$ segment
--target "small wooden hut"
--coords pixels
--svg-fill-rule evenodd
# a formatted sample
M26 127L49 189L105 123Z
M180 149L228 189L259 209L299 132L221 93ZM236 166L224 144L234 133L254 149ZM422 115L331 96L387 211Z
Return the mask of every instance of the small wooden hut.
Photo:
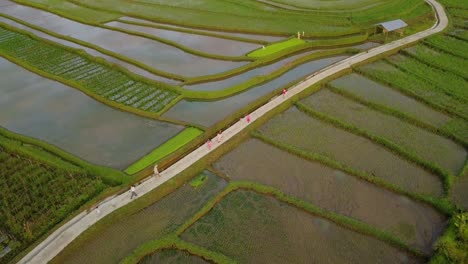
M389 32L393 32L397 33L401 36L400 37L404 35L404 31L405 29L408 25L402 20L398 19L396 20L380 23L375 25L375 32L373 33L378 33L383 32L385 36L386 38Z

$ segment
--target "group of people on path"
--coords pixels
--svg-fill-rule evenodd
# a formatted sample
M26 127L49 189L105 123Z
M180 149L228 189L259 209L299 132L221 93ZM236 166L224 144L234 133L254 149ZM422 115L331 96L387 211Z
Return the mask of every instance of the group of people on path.
M131 193L130 199L133 199L133 197L137 197L138 195L136 192L135 184L134 186L133 184L130 189L130 193ZM159 171L158 169L158 165L156 164L153 169L154 173L154 176L160 177L161 176ZM217 143L221 143L222 139L222 131L219 131L216 137L216 139ZM213 147L213 143L211 139L209 139L206 144L209 151ZM248 125L251 121L251 116L249 113L245 118L245 119ZM281 93L282 93L283 98L285 98L287 93L287 89L283 89Z

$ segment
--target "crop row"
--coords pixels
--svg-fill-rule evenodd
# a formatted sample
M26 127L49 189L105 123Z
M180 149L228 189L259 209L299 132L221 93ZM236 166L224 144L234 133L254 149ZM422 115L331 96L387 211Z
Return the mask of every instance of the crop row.
M146 83L133 79L126 74L109 66L92 61L81 55L44 42L33 39L23 34L5 29L0 27L0 52L1 52L20 60L39 70L72 82L91 92L114 102L145 111L157 113L178 96L176 92L158 87L152 84Z
M30 157L19 154L0 147L0 164L2 164L0 171L0 191L2 195L0 202L0 219L2 219L2 229L20 243L6 257L16 253L38 238L63 219L71 212L102 190L105 186L100 179L85 172L69 171L47 165Z
M433 84L424 78L421 78L415 75L410 74L390 65L390 64L380 61L375 63L362 66L355 70L365 76L394 88L423 102L443 111L454 114L466 120L468 119L468 108L465 103L461 102L446 94Z
M464 59L460 58L444 52L440 52L423 45L419 45L403 50L402 53L406 55L410 56L424 63L434 67L448 71L457 75L464 78L468 78L468 61Z
M400 55L396 55L387 59L392 64L406 72L409 75L414 75L419 77L428 81L438 88L444 93L463 102L468 102L468 91L465 86L466 86L466 80L452 73L445 71L436 69L430 66L420 62L418 60Z
M468 43L464 41L450 37L442 35L436 35L438 36L431 37L425 40L424 42L425 44L435 48L459 57L466 59L468 59Z

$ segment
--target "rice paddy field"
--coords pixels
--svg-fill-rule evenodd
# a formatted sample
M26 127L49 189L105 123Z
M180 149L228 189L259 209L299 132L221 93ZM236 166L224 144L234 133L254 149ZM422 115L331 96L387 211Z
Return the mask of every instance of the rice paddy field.
M430 28L436 22L432 7L423 0L196 0L167 1L163 0L2 0L0 4L0 257L0 263L16 263L55 230L80 213L99 212L99 204L112 196L127 192L130 185L138 184L152 174L154 164L163 171L245 116L307 77L350 57L396 39ZM468 128L468 5L461 0L441 0L450 19L448 28L415 44L364 63L307 89L304 93L290 99L181 173L147 194L116 210L91 226L48 263L403 263L468 264L468 168L467 164ZM387 36L375 29L375 24L400 18L409 24L402 35L391 33Z

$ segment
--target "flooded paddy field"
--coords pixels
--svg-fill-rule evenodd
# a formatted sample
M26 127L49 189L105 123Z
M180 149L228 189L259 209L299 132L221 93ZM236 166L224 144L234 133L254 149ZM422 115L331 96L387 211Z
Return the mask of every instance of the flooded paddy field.
M10 15L27 22L35 24L54 32L66 35L82 40L128 57L150 66L164 71L189 77L213 74L229 70L246 64L248 62L237 62L216 60L193 55L171 46L149 39L119 32L102 28L85 25L41 10L19 5L12 5L2 9L0 12Z
M206 261L200 257L192 255L189 253L181 250L169 249L164 249L156 252L156 253L146 256L140 261L137 263L142 264L181 264L185 263L196 264L208 264L212 262Z
M117 263L128 255L141 244L151 240L157 239L172 232L188 218L195 213L207 202L226 186L226 181L206 171L202 173L208 176L203 185L195 189L188 184L186 184L157 202L130 215L117 219L110 225L92 236L86 236L86 233L82 234L83 239L79 238L73 242L73 247L68 247L49 263L54 264L63 263L74 264L90 263L111 264Z
M179 44L198 50L209 53L227 56L239 56L244 55L253 50L260 48L262 45L225 39L202 35L199 35L181 32L143 26L123 23L121 22L114 21L106 24L108 26L129 30L152 35L176 42Z
M144 23L148 24L152 24L158 26L170 27L176 29L186 29L198 31L203 32L214 33L222 35L251 39L264 41L269 42L276 42L284 39L287 37L281 36L273 36L253 34L239 33L228 32L222 31L209 30L194 28L179 26L169 24L159 23L154 22L146 20L130 17L121 17L118 21L127 22L125 21Z
M405 149L417 155L426 160L437 164L450 171L455 175L463 168L467 154L464 148L451 140L418 127L393 116L382 113L332 92L326 88L301 101L306 105L312 109L330 116L369 132L374 135L383 137L401 146Z
M347 58L347 56L336 56L334 57L321 59L305 63L291 70L280 77L261 85L252 88L245 92L229 97L230 98L214 101L193 101L183 100L178 103L163 115L167 117L207 126L210 126L221 120L237 110L263 96L289 83L300 79L343 59Z
M310 214L281 202L271 197L258 194L254 192L239 190L229 194L220 201L208 214L203 217L181 235L182 239L221 253L241 263L301 263L305 260L311 263L422 263L421 261L385 243L370 237L351 231L325 219Z
M149 72L143 69L114 57L109 56L101 53L93 49L82 46L73 42L54 37L37 30L30 28L16 22L0 16L0 22L29 32L39 37L50 40L63 45L74 48L83 50L89 54L93 56L102 58L111 63L117 64L138 75L154 80L162 82L169 84L176 85L179 83L178 81L162 77Z
M243 143L215 163L214 167L233 180L256 182L262 184L275 187L285 193L327 210L365 222L380 229L390 232L402 239L411 246L416 247L428 254L432 253L432 245L437 237L441 234L446 218L430 206L414 201L405 196L399 195L340 171L315 162L308 161L293 155L255 139L251 139Z
M259 129L259 132L272 139L312 153L316 153L329 158L349 167L362 171L396 185L408 191L416 193L432 195L440 198L443 194L443 185L439 177L402 158L383 147L365 138L357 136L349 132L337 128L324 122L311 117L294 107L273 118Z
M0 103L0 109L10 109L6 111L0 111L0 124L11 131L40 139L57 146L90 162L119 169L126 168L135 161L181 131L184 127L145 118L113 109L91 98L77 90L34 74L4 59L0 59L0 75L7 77L2 79Z

